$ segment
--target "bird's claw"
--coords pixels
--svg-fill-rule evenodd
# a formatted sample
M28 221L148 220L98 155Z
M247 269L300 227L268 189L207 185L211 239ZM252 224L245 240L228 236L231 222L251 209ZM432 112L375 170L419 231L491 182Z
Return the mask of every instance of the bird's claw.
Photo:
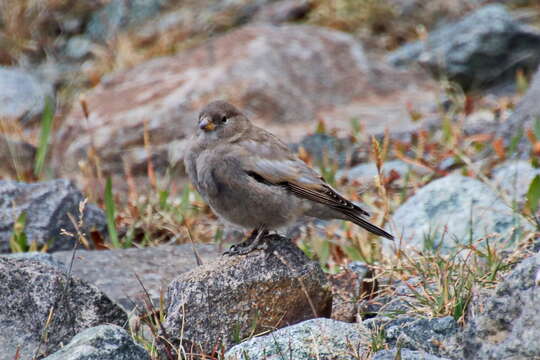
M268 246L262 239L269 233L266 231L258 231L255 236L251 236L245 241L241 243L232 245L228 250L223 253L223 255L231 256L238 255L246 255L255 250L267 250Z

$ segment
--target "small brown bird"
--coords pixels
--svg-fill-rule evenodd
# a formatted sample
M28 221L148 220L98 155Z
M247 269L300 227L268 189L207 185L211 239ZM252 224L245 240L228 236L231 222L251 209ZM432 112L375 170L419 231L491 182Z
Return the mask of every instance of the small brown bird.
M218 216L226 222L247 229L254 229L248 239L243 243L230 249L229 254L247 254L258 246L262 238L271 230L276 230L294 223L303 215L323 219L341 219L350 221L377 235L393 240L393 235L363 219L368 213L342 196L334 189L314 170L292 153L285 144L272 134L252 124L247 117L232 105L223 101L215 101L204 107L199 116L197 132L188 145L185 156L185 165L190 179L197 190Z

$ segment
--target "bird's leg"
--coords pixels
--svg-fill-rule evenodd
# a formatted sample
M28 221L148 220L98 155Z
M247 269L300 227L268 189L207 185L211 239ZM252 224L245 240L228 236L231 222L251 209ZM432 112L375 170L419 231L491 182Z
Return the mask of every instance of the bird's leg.
M261 240L268 234L268 230L265 230L264 227L260 227L254 230L253 231L247 240L239 244L231 246L231 247L228 251L223 254L225 255L245 255L251 252L256 249L258 249L261 244Z

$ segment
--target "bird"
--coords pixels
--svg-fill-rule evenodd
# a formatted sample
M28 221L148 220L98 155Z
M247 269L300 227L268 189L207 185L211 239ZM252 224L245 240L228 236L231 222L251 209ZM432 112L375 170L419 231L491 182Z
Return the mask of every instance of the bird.
M260 127L256 126L235 106L225 101L220 100L211 102L202 108L198 118L196 131L187 144L184 156L184 162L187 174L194 187L214 212L224 223L252 231L250 236L242 243L232 246L228 255L244 255L262 246L262 239L272 230L277 231L293 224L305 216L328 220L333 219L348 220L374 234L393 240L393 235L368 221L369 213L347 199L325 181L323 177L291 151L278 137Z

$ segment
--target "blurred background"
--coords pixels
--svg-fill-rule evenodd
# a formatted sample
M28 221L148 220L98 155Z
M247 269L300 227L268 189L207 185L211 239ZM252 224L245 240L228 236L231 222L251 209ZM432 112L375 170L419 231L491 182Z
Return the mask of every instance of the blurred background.
M529 87L540 60L540 6L537 1L504 0L298 0L192 0L0 0L0 178L31 183L59 178L71 179L90 201L107 210L110 228L118 227L117 245L145 245L166 242L186 242L188 224L198 241L211 241L224 236L208 208L186 182L182 160L185 140L193 131L199 109L211 100L225 99L240 107L258 124L281 136L304 160L317 167L326 178L353 198L375 208L377 222L385 224L395 209L423 185L454 171L491 178L493 168L509 158L524 159L534 168L540 149L540 127L534 123L539 114L538 85ZM327 259L333 245L323 242Z

